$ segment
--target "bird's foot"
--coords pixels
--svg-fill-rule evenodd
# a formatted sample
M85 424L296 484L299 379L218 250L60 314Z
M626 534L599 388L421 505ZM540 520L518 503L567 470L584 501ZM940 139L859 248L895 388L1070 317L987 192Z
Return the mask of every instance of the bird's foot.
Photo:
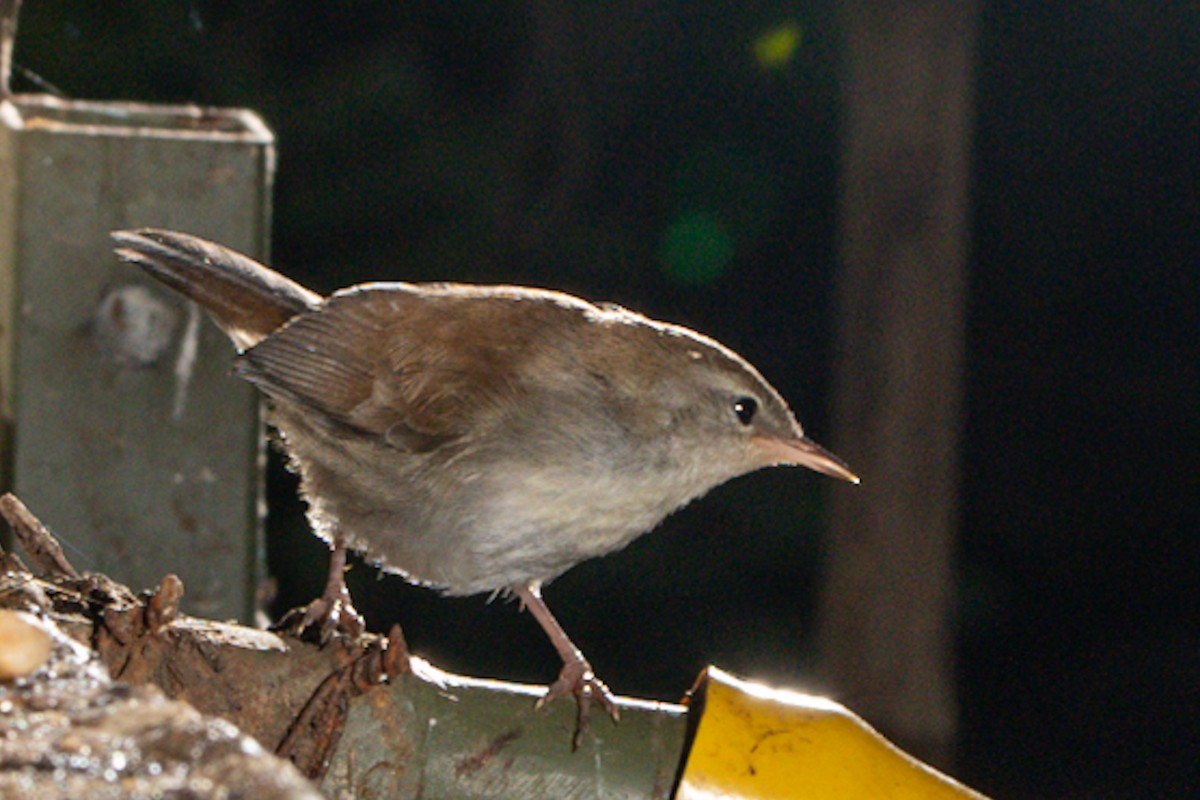
M575 732L572 741L572 748L577 750L589 725L593 703L597 703L610 715L614 722L619 721L619 711L615 697L606 684L596 677L589 662L580 656L566 661L558 677L548 688L547 692L538 701L536 706L539 710L546 704L561 697L573 695L577 702L577 715Z
M340 589L326 592L305 606L290 610L273 626L272 630L324 645L338 635L354 640L360 639L365 629L365 622L353 605L348 589L343 584Z

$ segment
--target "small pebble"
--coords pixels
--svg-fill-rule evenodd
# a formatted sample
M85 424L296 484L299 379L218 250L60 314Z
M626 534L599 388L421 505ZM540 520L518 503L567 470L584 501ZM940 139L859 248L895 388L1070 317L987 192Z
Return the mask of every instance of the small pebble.
M36 618L27 613L0 609L0 680L10 680L27 676L43 665L49 658L51 647L51 638L48 632L41 626Z

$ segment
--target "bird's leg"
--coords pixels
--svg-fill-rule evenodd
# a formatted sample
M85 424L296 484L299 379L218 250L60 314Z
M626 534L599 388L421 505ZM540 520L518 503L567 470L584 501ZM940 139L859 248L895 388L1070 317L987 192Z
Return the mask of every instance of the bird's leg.
M549 687L546 693L538 702L538 707L565 695L572 694L576 697L578 710L576 729L572 745L577 749L589 724L592 702L599 702L616 722L619 718L619 711L614 696L607 686L595 676L591 665L554 617L541 595L540 584L532 583L514 588L515 593L544 630L563 661L563 667L557 679Z
M329 568L325 587L321 595L309 605L305 612L303 623L304 628L317 627L322 631L321 639L325 642L334 631L340 631L354 638L361 636L365 625L363 620L354 607L345 579L347 549L345 543L339 540L331 545Z
M347 553L346 544L338 537L331 543L329 569L326 584L322 594L303 609L303 615L299 614L300 609L290 612L281 619L276 628L300 636L309 631L315 631L320 643L327 643L335 633L341 633L353 639L360 637L365 629L365 623L354 607L345 580L345 569Z

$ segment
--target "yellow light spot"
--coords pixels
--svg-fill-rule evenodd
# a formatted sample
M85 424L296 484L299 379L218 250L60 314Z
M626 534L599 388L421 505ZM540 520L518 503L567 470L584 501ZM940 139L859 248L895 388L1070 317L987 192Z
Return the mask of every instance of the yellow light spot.
M766 70L777 70L786 66L794 56L799 47L802 37L802 28L794 21L787 21L765 31L754 40L753 47L754 56L760 67Z

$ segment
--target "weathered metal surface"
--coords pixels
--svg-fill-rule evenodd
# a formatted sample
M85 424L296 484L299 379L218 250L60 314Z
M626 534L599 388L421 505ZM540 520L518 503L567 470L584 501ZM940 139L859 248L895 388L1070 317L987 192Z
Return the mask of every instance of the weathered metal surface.
M534 703L546 688L461 677L442 672L418 659L413 659L414 671L353 700L339 748L321 789L328 796L473 800L504 798L601 798L639 800L669 797L682 752L686 713L681 706L618 698L622 720L616 725L602 716L594 719L577 752L570 749L575 722L575 703L561 700L537 711Z
M48 526L63 532L64 546L79 569L102 571L136 588L156 585L165 573L178 572L189 589L183 607L192 614L218 619L251 617L259 574L261 430L255 393L229 374L230 347L224 336L200 318L200 312L113 258L107 234L115 228L158 226L192 231L262 258L267 252L274 139L258 118L250 112L58 100L39 96L16 96L0 102L0 407L8 433L4 454L11 471L6 483L37 509Z

